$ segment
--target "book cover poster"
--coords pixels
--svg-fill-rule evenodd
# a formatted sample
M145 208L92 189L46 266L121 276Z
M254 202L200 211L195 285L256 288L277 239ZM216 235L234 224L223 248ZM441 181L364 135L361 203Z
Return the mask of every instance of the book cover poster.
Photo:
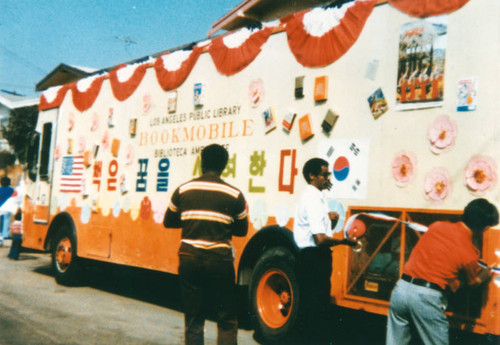
M168 101L167 107L168 111L168 113L174 113L176 112L177 100L177 91L172 91L170 92L169 92L167 97ZM196 91L195 92L196 94Z
M282 123L283 128L288 132L292 129L294 121L296 117L296 113L289 111L284 115Z
M377 119L382 115L388 110L388 105L381 88L378 88L373 94L368 97L368 102L374 119Z
M473 111L477 109L477 95L478 77L471 77L469 78L465 78L458 81L458 96L457 111Z
M407 110L442 106L443 102L445 56L447 43L447 16L437 16L402 25L400 32L397 87L396 100L396 110Z
M309 114L304 114L298 121L299 131L302 142L308 139L314 135L313 131L312 130L312 126L310 116Z
M337 199L367 199L367 191L370 143L368 138L342 138L336 139L322 140L319 144L319 157L325 159L329 164L329 169L332 174L331 178L332 186L326 193L328 198Z
M194 84L194 98L193 102L195 107L198 107L203 105L204 103L204 84L202 83L198 83Z
M267 133L271 131L276 128L276 123L274 113L274 111L272 107L266 109L262 114L265 125L265 133Z

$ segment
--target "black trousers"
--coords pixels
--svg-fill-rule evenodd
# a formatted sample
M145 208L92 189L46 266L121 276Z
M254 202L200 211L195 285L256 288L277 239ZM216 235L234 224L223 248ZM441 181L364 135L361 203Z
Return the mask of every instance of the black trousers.
M229 260L220 260L203 258L187 255L179 255L179 274L185 317L185 345L204 345L204 327L205 319L211 311L215 312L217 324L217 345L232 345L237 344L237 295L233 262Z
M310 344L320 343L327 338L330 325L328 325L328 314L330 302L330 298L332 266L332 253L330 247L310 247L302 249L299 253L299 275L301 290L303 327L305 327L305 332Z

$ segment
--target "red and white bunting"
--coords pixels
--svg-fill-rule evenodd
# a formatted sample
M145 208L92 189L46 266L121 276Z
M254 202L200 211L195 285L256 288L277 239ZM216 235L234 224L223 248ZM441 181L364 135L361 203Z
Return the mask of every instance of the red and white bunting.
M470 0L443 0L439 1L431 0L421 0L417 1L413 0L388 0L388 2L399 10L411 16L420 18L432 16L440 15L453 12L459 9L466 4Z
M58 86L50 88L41 94L40 98L39 107L38 107L40 111L46 110L59 107L62 103L68 89L68 85Z
M324 8L320 7L310 10L300 12L282 19L286 30L289 46L297 61L304 66L309 67L320 67L328 65L335 61L348 51L358 38L368 17L371 13L377 0L357 0L355 1L346 3L339 8L334 7L330 8Z
M88 109L92 106L100 92L102 84L106 76L101 75L97 75L82 79L76 83L70 84L69 87L71 90L73 103L76 109L82 112Z
M175 89L183 83L190 73L202 51L202 47L196 46L192 50L188 51L184 50L180 50L170 53L165 54L157 58L154 64L157 79L162 89L166 91Z
M109 79L111 86L112 91L116 99L120 101L124 101L133 94L141 82L145 75L148 64L146 63L141 63L139 64L135 64L129 65L123 64L111 71L109 75Z
M208 49L209 52L218 71L222 74L229 76L238 73L250 64L257 56L260 52L263 44L266 43L273 30L272 27L266 27L256 30L245 28L241 29L234 33L225 36L221 36L214 39Z

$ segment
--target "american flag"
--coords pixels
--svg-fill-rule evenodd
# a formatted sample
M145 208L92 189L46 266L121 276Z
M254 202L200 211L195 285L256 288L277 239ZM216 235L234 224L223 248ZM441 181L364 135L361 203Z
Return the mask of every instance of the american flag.
M74 192L78 193L82 192L82 183L84 167L84 160L83 156L69 156L63 157L62 166L62 174L61 179L60 192Z

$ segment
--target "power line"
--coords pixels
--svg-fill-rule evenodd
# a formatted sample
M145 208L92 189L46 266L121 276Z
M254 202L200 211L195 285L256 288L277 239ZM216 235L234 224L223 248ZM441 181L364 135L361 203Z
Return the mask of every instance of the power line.
M20 61L26 65L27 65L41 73L45 75L48 73L49 72L47 72L38 66L34 64L28 60L20 56L16 53L5 47L1 45L0 44L0 48L1 48L6 52L13 58L18 59L16 60Z

